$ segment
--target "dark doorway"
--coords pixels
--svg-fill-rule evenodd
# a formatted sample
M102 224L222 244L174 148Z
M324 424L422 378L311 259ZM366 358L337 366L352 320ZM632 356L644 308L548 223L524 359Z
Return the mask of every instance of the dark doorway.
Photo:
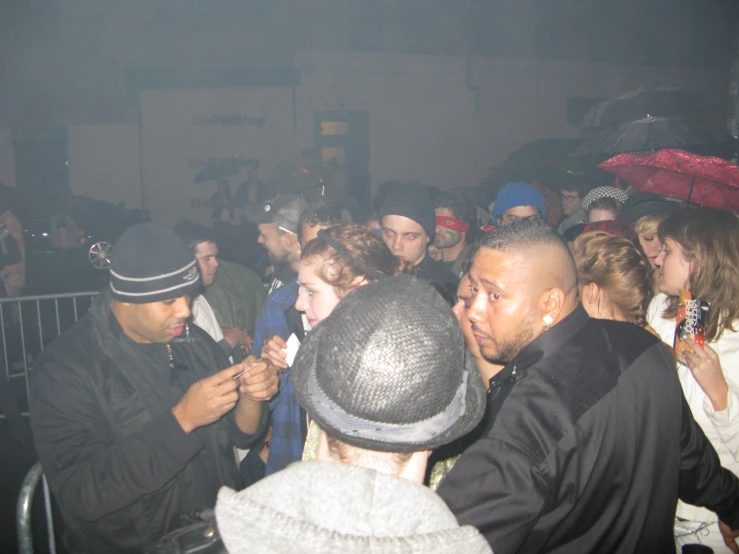
M333 159L338 167L345 167L348 184L346 192L356 198L361 206L368 207L370 199L370 176L368 170L370 156L369 139L369 111L317 111L314 116L314 142L316 153L320 156L322 163L330 163Z

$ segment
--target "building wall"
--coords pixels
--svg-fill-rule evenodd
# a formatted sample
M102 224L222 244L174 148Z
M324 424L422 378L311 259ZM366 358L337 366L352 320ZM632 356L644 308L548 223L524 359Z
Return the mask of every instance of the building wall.
M68 126L68 152L70 187L73 194L87 196L115 204L122 201L130 208L142 208L141 172L138 125L132 124L111 125L76 125Z
M257 167L262 176L268 177L281 162L294 156L294 139L292 111L292 89L287 87L246 87L236 88L184 90L153 90L142 93L141 138L141 158L145 205L154 221L172 225L184 218L206 224L211 224L212 208L209 201L218 188L215 179L194 183L199 172L230 158L239 172L228 177L233 195L251 167ZM233 216L238 221L240 215L237 209Z
M681 69L661 69L581 63L498 58L473 58L471 62L471 82L481 88L481 111L474 110L474 92L466 87L466 59L461 57L321 51L296 52L294 64L302 73L302 84L296 89L296 151L313 146L315 110L369 110L370 119L370 174L373 187L387 179L417 179L441 188L476 185L491 166L500 164L508 154L527 142L541 138L576 137L578 129L567 121L567 99L573 97L607 98L648 84L699 85L720 101L725 100L729 77L724 72ZM116 203L122 199L129 207L140 207L142 200L138 126L134 124L82 125L69 127L69 158L71 191ZM286 110L284 99L274 98L275 106ZM0 132L0 173L2 169L2 136ZM292 142L292 128L283 130ZM266 166L261 179L270 178Z
M576 137L578 132L575 126L567 122L567 99L573 97L609 98L642 85L668 84L700 86L723 104L728 88L728 77L725 72L669 68L649 68L570 62L499 58L474 58L470 59L471 83L481 87L481 108L479 113L474 110L474 92L466 87L467 60L463 57L313 51L295 53L295 67L302 72L302 83L297 90L297 149L313 145L313 112L319 110L368 110L370 114L370 176L374 186L387 179L407 180L416 178L441 188L475 185L486 174L489 167L503 161L507 155L528 141L543 138Z
M11 133L10 129L0 129L0 182L8 186L15 187L16 185L14 155L12 143Z
M601 62L662 67L728 69L734 22L739 15L739 3L734 0L650 0L646 2L605 2L594 0L204 0L154 0L140 1L102 0L18 0L0 3L0 82L4 83L0 109L0 127L130 123L138 122L138 107L126 88L126 70L142 67L192 69L289 66L294 52L322 50L463 56L468 55L583 62Z

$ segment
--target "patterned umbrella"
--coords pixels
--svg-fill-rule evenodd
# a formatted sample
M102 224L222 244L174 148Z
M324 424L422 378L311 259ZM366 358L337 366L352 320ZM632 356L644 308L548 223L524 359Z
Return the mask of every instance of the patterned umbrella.
M599 167L612 173L623 179L639 190L650 192L706 206L732 211L739 211L739 167L721 158L701 156L677 149L667 149L652 153L628 153L620 154L602 163Z

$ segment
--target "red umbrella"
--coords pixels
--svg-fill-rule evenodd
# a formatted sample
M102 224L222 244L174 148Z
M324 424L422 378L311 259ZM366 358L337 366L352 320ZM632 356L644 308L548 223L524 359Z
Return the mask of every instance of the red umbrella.
M622 153L597 166L608 171L623 179L639 190L658 194L710 207L733 211L739 210L739 167L720 158L701 156L677 149L666 149L651 153Z

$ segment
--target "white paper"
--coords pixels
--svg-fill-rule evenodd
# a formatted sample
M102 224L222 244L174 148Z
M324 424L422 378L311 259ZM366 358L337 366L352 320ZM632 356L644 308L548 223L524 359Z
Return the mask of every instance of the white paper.
M292 365L301 343L294 333L287 339L287 348L284 350L287 354L286 363L287 361L288 366L293 366Z
M301 318L303 325L303 329L306 333L313 329L304 313L301 314Z

